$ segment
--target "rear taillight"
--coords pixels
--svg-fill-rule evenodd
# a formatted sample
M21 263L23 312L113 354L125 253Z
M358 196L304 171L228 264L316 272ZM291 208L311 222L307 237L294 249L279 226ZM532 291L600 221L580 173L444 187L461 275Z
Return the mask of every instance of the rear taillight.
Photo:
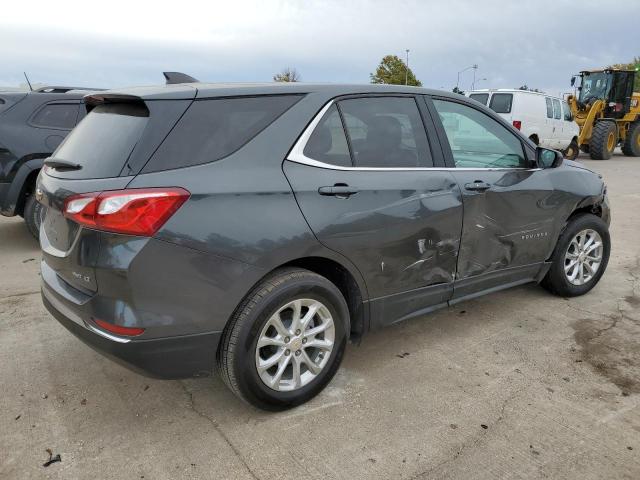
M514 120L513 123L513 125L516 129L521 130L521 121L517 120Z
M65 200L63 212L64 216L84 226L94 229L118 233L142 236L152 236L190 196L189 192L182 188L164 188L131 189L90 193L75 195L69 197Z
M126 327L112 324L102 320L94 319L95 324L104 330L108 331L108 332L123 336L137 336L142 334L145 330L144 328L130 327Z

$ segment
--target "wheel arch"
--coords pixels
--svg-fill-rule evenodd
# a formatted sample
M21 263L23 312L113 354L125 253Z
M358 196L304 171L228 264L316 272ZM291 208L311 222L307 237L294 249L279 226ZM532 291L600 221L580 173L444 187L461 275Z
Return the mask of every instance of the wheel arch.
M369 315L366 286L358 274L351 271L351 269L334 259L323 256L308 256L294 259L280 265L267 272L256 284L260 283L263 279L271 274L276 270L289 267L303 268L323 276L333 283L343 295L347 303L351 319L350 324L350 336L352 341L357 341L369 329Z

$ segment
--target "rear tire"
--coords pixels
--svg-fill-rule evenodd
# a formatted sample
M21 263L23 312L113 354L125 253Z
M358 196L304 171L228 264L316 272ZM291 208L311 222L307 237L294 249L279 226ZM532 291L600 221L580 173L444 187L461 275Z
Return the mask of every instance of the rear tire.
M36 201L35 196L32 194L25 199L24 214L24 219L29 231L35 239L39 239L39 230L42 217L43 207L40 203Z
M588 144L584 144L580 146L580 150L585 153L588 154L590 153L590 149Z
M599 281L606 269L610 254L610 237L607 224L597 216L590 214L581 214L572 218L558 240L557 244L551 259L551 266L541 283L544 288L553 294L565 297L572 297L582 295L591 290ZM582 267L582 261L593 257L600 259L589 279L589 269ZM587 238L583 246L586 254L580 257L580 240L581 236ZM599 242L588 244L589 238L594 239L600 238L601 247L594 246ZM571 280L572 274L577 272L577 266L581 269L580 276ZM577 262L580 258L580 264L573 267L572 263L574 258ZM579 277L584 278L584 282L580 284ZM594 263L590 263L590 268L594 268ZM585 271L588 275L581 276ZM596 250L588 250L592 248Z
M240 398L258 408L275 411L287 409L308 401L320 392L334 376L342 360L349 330L349 312L346 301L337 287L325 277L300 268L287 268L275 271L256 286L245 298L239 306L226 327L217 353L217 367L222 378L230 389ZM316 308L307 323L302 323L312 309Z
M636 157L640 156L640 122L636 122L630 125L625 141L622 147L623 153L627 156L631 156Z
M563 151L563 155L565 159L572 160L573 160L577 157L579 152L579 148L576 140L572 140L572 141L568 147Z
M598 160L606 160L610 159L618 142L617 126L616 126L615 122L607 121L600 121L594 126L590 142L590 153L591 159Z

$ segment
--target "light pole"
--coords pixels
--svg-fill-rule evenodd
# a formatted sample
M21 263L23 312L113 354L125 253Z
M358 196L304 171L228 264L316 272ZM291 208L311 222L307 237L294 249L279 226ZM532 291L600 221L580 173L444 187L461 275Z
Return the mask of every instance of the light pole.
M406 49L406 62L405 81L405 86L409 85L408 84L408 79L409 61L409 49Z
M475 73L479 65L475 64L474 65L467 67L457 73L457 77L456 90L459 91L459 84L460 74L470 69L474 69L474 84L475 82Z

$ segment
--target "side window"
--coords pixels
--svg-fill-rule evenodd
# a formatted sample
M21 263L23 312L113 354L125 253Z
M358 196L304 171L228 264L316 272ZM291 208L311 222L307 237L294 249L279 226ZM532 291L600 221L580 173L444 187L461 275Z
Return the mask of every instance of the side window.
M48 104L37 111L31 119L32 124L39 127L61 129L71 129L75 126L78 112L78 104Z
M347 142L339 112L335 104L330 107L314 130L307 143L303 151L304 155L312 159L326 163L341 166L352 166Z
M469 97L470 98L477 101L482 104L486 106L489 98L489 94L487 93L484 93L480 94L470 94Z
M562 103L563 113L564 111L564 117L563 117L565 121L573 121L572 113L568 104L565 100Z
M560 119L562 118L561 111L561 105L559 100L557 99L553 99L553 115L554 119Z
M490 104L490 108L497 113L511 113L512 108L513 94L498 93L494 93L491 99Z
M525 168L529 166L524 154L523 146L517 136L491 117L469 106L450 101L434 100L435 107L439 114L451 148L456 167L463 168Z
M264 95L252 97L247 96L231 98L205 99L194 101L143 169L142 173L181 168L208 163L219 160L230 155L245 145L286 111L301 99L300 95Z
M343 116L350 142L355 166L359 167L390 168L433 167L433 162L425 130L415 99L411 97L371 97L342 100L338 104Z
M546 105L546 112L547 118L553 118L553 108L551 99L547 97L545 97Z

